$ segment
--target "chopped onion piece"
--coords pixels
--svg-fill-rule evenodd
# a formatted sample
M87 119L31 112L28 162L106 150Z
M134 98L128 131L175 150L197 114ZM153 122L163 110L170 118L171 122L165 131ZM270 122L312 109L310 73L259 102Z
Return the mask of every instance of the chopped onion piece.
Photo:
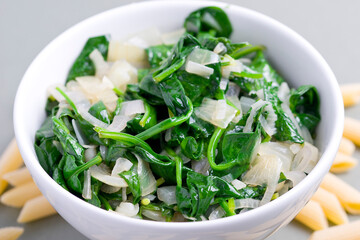
M49 86L47 89L48 96L52 96L53 97L60 103L60 102L64 102L65 100L65 99L58 90L55 89L57 88L58 86L61 90L66 91L63 85L51 85L53 86Z
M100 78L101 78L107 73L109 69L109 65L104 59L102 55L99 50L95 48L90 54L89 57L95 66L96 72L96 76Z
M166 130L164 138L165 141L168 142L171 140L172 130L172 128L170 128Z
M251 62L251 59L247 58L241 58L237 60L244 64L251 64L252 60Z
M141 213L142 213L142 215L152 220L164 222L166 221L166 218L162 215L161 211L153 210L143 209Z
M195 113L197 116L205 121L209 122L216 126L223 128L226 128L235 116L238 110L228 105L225 100L215 100L207 98L204 98L201 105L199 107L195 108Z
M297 143L294 143L289 146L291 147L289 147L293 154L297 154L302 148L302 145Z
M165 33L161 35L161 40L162 38L163 43L168 45L171 44L176 44L180 38L185 32L185 28L182 28L175 31L167 33Z
M91 176L89 170L85 170L84 173L84 184L82 193L82 197L85 199L90 199L92 198L91 185Z
M258 150L258 155L265 157L268 155L277 155L282 162L281 172L289 171L294 157L294 155L290 149L290 148L289 144L280 142L266 142L260 144Z
M80 144L81 145L83 146L88 144L88 141L84 135L81 129L78 125L77 121L74 118L72 121L72 126L73 126L76 137L78 140Z
M115 165L112 170L111 175L112 176L117 176L121 173L125 171L131 170L130 169L133 165L133 163L127 159L125 158L118 158L116 161Z
M230 183L238 190L239 190L247 186L246 185L244 182L243 182L237 179L235 179Z
M94 165L95 166L90 167L90 172L92 177L93 177L101 182L105 183L111 186L118 187L126 187L128 186L125 180L119 176L111 176L109 171L101 164L102 165L98 166Z
M230 183L230 181L231 183L234 179L231 173L228 174L221 177L221 178L226 181Z
M137 83L137 69L134 67L128 62L122 59L115 62L112 66L107 75L107 76L111 81L114 85L116 87L123 91L127 90L126 89L127 84L132 84Z
M292 187L296 186L296 185L306 177L306 174L304 172L300 171L286 171L288 172L283 172L286 178L292 182Z
M225 78L229 79L231 72L239 72L239 73L243 71L244 70L244 66L240 61L236 60L227 55L224 56L224 61L226 62L230 62L230 64L222 67L222 76Z
M77 107L78 109L79 114L87 121L94 126L104 128L106 129L109 125L103 122L92 115L86 110L85 109L81 107Z
M115 211L120 214L125 216L132 217L136 216L138 214L139 210L139 204L135 204L135 205L131 203L127 202L121 202L119 206L117 207Z
M247 113L251 108L251 107L256 101L254 99L242 96L240 99L241 107L241 108L243 112L243 113Z
M147 55L144 49L140 47L124 42L111 40L109 43L108 56L108 61L115 62L119 60L122 61L126 61L137 67L142 68L146 67L148 63L147 62Z
M162 44L161 34L158 28L154 27L150 27L131 35L126 41L127 43L143 48L148 48L149 46L153 46Z
M122 202L126 202L127 200L127 191L126 187L123 187L122 190Z
M85 149L84 153L85 161L87 162L94 158L97 154L97 152L96 148L87 148L89 149Z
M269 103L260 99L252 105L251 106L251 111L249 117L247 118L246 125L244 127L243 132L245 133L252 132L252 126L254 119L254 118L258 111L262 107L266 104L268 104Z
M225 216L226 214L226 213L220 205L219 207L218 207L210 213L209 218L209 220L213 220L221 218Z
M256 208L260 206L260 200L253 199L249 198L244 198L246 199L235 199L235 209L239 209L243 208L250 209L248 208L252 209Z
M127 124L128 121L131 120L131 117L122 115L116 115L113 119L112 123L106 128L109 131L116 132L120 132L124 130L126 128Z
M204 49L199 48L195 48L189 55L187 58L187 61L189 61L203 65L207 65L216 63L220 62L220 58L219 55L211 51Z
M283 102L288 102L288 97L290 93L290 90L288 84L286 82L282 82L280 86L279 85L278 95L279 99Z
M102 145L100 145L99 149L101 157L103 158L101 159L105 159L107 154L107 152L108 150L106 146Z
M292 163L291 170L296 171L300 171L308 173L314 168L318 161L319 157L319 152L317 148L311 144L307 142L306 141L302 149L296 154Z
M232 82L229 82L228 87L228 89L226 93L226 97L234 96L238 97L240 93L240 89L241 90L239 86L236 84Z
M151 201L153 201L156 197L156 196L152 194L148 194L148 195L141 197L141 199L147 198L148 199Z
M201 161L192 160L191 163L192 168L195 172L200 173L203 175L208 176L209 174L209 172L210 166L207 158L206 157L200 160Z
M228 86L229 80L227 79L223 79L225 78L221 79L219 86L221 90L226 90L227 86Z
M139 156L135 154L136 157L138 161L138 165L137 170L139 178L140 185L141 191L141 196L145 196L152 193L156 190L156 180L151 171L148 163L142 160Z
M190 61L187 61L186 65L185 66L185 70L189 73L190 73L201 76L207 78L208 78L213 74L214 70L213 68L207 67L201 64Z
M164 202L168 205L172 205L177 203L176 196L176 186L164 186L166 187L161 187L157 189L157 196L160 201Z
M227 52L227 48L226 47L222 42L219 42L215 47L213 51L215 53L221 55L219 54L223 54Z
M129 116L127 117L132 117L137 114L140 113L145 113L145 111L144 102L141 100L131 100L133 101L128 101L122 102L121 106L120 115Z
M102 184L100 189L102 192L110 194L113 193L120 191L121 187L116 187L105 184Z

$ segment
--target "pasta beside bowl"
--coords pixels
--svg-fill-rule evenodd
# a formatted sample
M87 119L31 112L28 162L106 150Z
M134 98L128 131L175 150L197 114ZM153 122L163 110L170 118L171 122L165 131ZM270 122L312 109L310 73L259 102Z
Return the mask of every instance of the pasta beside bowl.
M247 22L246 26L233 25L232 42L220 41L216 37L229 37L231 28L216 25L217 32L208 27L223 11L218 8L199 8L209 6L225 7L222 3L206 2L185 3L175 2L152 2L126 6L103 13L83 22L69 30L52 42L37 58L29 68L18 91L14 114L16 135L25 161L39 188L63 217L83 234L92 239L115 238L126 233L131 240L146 236L154 238L220 238L231 239L240 236L245 239L262 239L289 222L311 197L329 168L341 135L342 115L341 97L334 75L319 54L302 38L279 23L260 14L235 6L223 8L232 23ZM181 20L190 14L185 25L188 33L178 32L167 34L175 44L174 51L168 46L146 48L153 71L145 74L132 66L143 67L145 63L137 61L145 52L138 47L145 45L143 40L136 32L157 25L162 32L174 31L182 26ZM191 118L198 128L208 124L213 129L200 138L193 132L182 138L175 135L184 132L177 126ZM202 97L195 98L194 85L184 86L187 81L181 81L181 73L188 78L215 81L217 88L197 93ZM93 204L128 216L159 220L217 220L165 224L126 217L97 208L64 190L69 190ZM246 43L232 44L243 41L267 46L267 54L275 67L296 90L291 91L265 59L260 47L249 47ZM108 56L104 47L105 37L90 38L78 59L77 57L87 38L107 34L122 40L130 33L134 36L125 43L111 42ZM150 19L148 7L160 17L151 17L152 21L145 24L138 20L131 21L135 26L121 25L122 19L133 19L131 13L140 11ZM31 84L40 92L52 84L59 85L50 89L51 98L26 98L26 90ZM36 135L36 152L40 158L38 162L34 150L28 147L34 145L34 134L45 118L40 106L44 106L46 101L49 117ZM316 132L316 145L322 154L318 162L318 149L303 140L312 141L311 135L321 114L323 118ZM77 58L75 65L87 63L83 76L73 66L67 78L71 64ZM127 83L136 83L136 73L145 77L140 77L140 85L127 85L115 80L127 78ZM111 59L126 58L111 65L103 61L107 56ZM252 60L241 58L253 49L256 57ZM152 109L158 108L160 99L164 110L151 114ZM32 113L26 124L21 120L30 109ZM258 88L250 82L271 84L267 87ZM308 115L297 124L293 112L299 119L302 113ZM210 42L213 46L204 47L198 40ZM51 152L54 162L48 161L46 150ZM240 209L259 207L251 211L239 213ZM99 44L99 48L86 50L93 43ZM267 141L271 139L287 141L281 144ZM60 86L66 77L69 81L65 88ZM317 89L322 103L319 113ZM238 100L239 94L236 81L244 100ZM309 162L300 161L307 153ZM162 130L161 141L155 139ZM202 162L210 166L195 167ZM218 71L222 64L223 79ZM276 153L280 157L264 157ZM205 32L200 35L194 26ZM141 54L126 54L130 50ZM221 135L220 150L216 151ZM103 96L91 91L102 91ZM306 110L308 102L313 109ZM245 84L243 78L252 80ZM114 156L108 157L115 148ZM242 160L236 161L231 154ZM169 17L176 13L177 19ZM223 162L217 158L222 154ZM268 165L271 170L263 171ZM167 186L157 188L161 183ZM126 128L126 133L118 133ZM281 119L284 125L278 126ZM53 181L52 176L62 187ZM295 187L286 193L290 186ZM48 79L50 71L53 78ZM218 219L226 215L231 217Z

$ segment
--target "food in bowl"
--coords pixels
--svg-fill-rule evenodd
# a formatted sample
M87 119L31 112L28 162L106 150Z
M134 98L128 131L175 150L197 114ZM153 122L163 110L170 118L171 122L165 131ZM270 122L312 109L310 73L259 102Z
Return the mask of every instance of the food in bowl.
M65 189L93 205L131 217L163 221L185 221L210 220L239 214L267 203L285 193L305 177L318 162L318 151L312 142L316 127L320 120L319 107L320 101L316 88L310 84L292 90L264 57L264 46L253 46L246 42L234 43L228 39L232 31L231 23L223 10L217 7L205 7L191 13L185 20L184 29L161 35L154 29L128 38L125 42L109 41L107 36L92 37L87 42L69 72L65 86L49 87L49 98L46 105L47 118L36 134L35 149L40 163L46 172Z

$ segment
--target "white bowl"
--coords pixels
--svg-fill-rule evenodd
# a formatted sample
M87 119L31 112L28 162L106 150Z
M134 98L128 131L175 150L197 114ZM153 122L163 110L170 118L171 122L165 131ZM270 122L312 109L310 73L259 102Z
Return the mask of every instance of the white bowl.
M14 123L16 136L22 156L38 187L63 218L84 235L92 239L125 239L129 240L148 239L263 239L290 222L311 197L330 167L338 147L343 127L343 109L342 100L336 79L326 62L310 44L295 32L275 20L248 9L219 2L193 1L153 1L129 5L110 10L92 17L74 26L52 41L33 61L23 78L17 93L14 111ZM322 154L320 161L309 175L299 184L283 196L263 206L240 215L212 221L184 223L163 223L129 218L114 214L93 206L69 193L52 180L39 164L33 147L35 133L45 118L46 89L50 85L57 83L64 83L68 71L88 37L110 33L114 39L123 37L149 27L156 26L163 32L174 30L181 27L186 16L195 9L214 4L225 9L233 25L232 39L239 41L248 41L254 44L263 44L268 47L266 54L275 67L292 87L296 87L305 84L314 84L320 92L322 121L318 127L316 143Z

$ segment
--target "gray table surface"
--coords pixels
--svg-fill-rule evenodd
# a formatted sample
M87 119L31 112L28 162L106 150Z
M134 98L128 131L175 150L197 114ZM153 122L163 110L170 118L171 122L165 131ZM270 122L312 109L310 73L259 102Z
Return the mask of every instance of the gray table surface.
M111 8L138 1L132 0L64 0L60 1L50 0L35 0L31 1L19 0L0 0L0 83L5 84L0 89L0 152L4 150L7 144L14 135L12 119L13 103L18 85L26 69L35 57L51 40L74 24L95 14ZM360 1L352 0L343 1L327 0L306 0L298 1L276 0L271 1L265 0L226 0L226 2L243 6L266 14L282 22L302 35L319 50L332 68L340 83L360 82L358 74L360 63L359 59L360 53L360 16L359 12L360 6ZM46 219L24 225L25 233L20 239L54 240L67 239L77 240L86 239L59 216L54 216ZM293 222L268 239L287 239L300 240L307 239L311 231L297 222ZM16 220L20 210L0 205L0 227L17 225ZM355 187L360 188L360 181L356 181L360 170L359 166L349 173L340 175L347 181L355 183ZM360 119L360 106L346 110L346 114ZM359 160L360 154L358 149L356 155ZM351 217L352 221L360 217Z

